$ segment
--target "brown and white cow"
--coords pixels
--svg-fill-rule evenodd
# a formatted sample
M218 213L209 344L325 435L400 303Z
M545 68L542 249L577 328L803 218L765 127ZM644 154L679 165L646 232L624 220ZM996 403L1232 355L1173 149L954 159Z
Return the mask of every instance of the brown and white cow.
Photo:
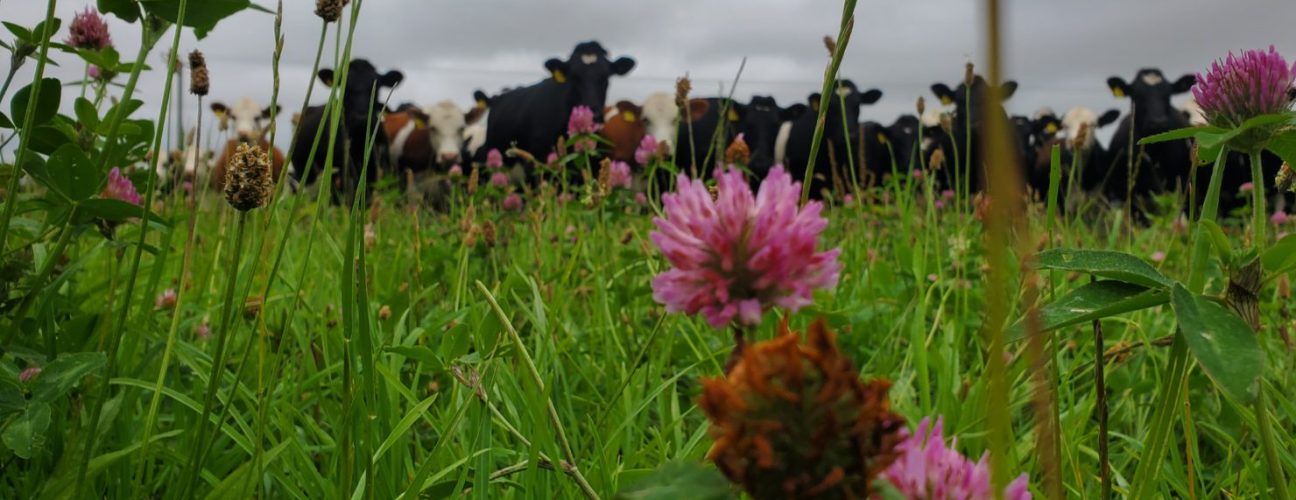
M660 143L665 143L670 153L674 153L675 140L680 122L680 110L675 104L673 95L661 91L649 95L640 106L628 101L620 101L606 111L604 125L599 133L613 145L612 159L631 163L635 162L634 153L646 135L651 135ZM709 101L702 99L690 99L689 104L689 121L694 121L705 115L710 106Z
M476 106L466 112L453 102L448 100L421 108L410 105L401 106L397 111L386 114L384 118L384 130L388 137L390 157L393 163L401 168L417 172L431 168L446 168L463 160L465 142L468 138L469 127L477 124L487 111L486 101L478 98Z
M273 177L276 183L282 174L285 161L284 153L268 141L267 134L273 126L269 121L275 110L269 107L263 108L251 98L243 97L231 107L219 102L213 102L211 108L222 125L222 130L232 129L230 139L226 141L212 171L210 185L217 190L224 189L225 173L238 145L242 143L251 143L259 145L264 151L269 151L272 159L272 171Z

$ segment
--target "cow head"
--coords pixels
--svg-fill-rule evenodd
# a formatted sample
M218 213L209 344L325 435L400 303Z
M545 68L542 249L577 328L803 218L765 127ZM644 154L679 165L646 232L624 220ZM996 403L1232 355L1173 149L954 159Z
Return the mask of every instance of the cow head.
M751 154L750 161L753 171L762 172L771 168L774 161L775 146L779 130L783 122L795 120L807 112L809 108L804 104L796 104L787 108L781 108L773 97L756 95L746 105L735 103L725 118L734 124L735 131L743 134Z
M635 67L635 61L627 57L622 57L615 60L609 60L607 51L596 41L587 41L577 45L568 60L564 61L554 58L545 62L545 68L549 71L552 80L555 84L570 86L569 93L572 98L569 103L571 107L583 105L593 110L604 110L609 80L614 75L625 75ZM600 113L595 113L596 119L601 122L603 118Z
M393 70L380 74L371 63L363 59L354 59L348 65L346 86L341 93L343 115L351 127L363 127L372 120L374 127L378 126L376 119L369 119L377 116L384 108L381 99L381 88L385 87L389 88L398 85L403 79L403 73ZM328 68L319 70L318 75L321 82L331 87L336 83L334 70Z
M874 140L889 147L890 153L894 155L895 165L900 168L909 168L913 162L912 159L915 152L920 150L919 140L920 118L910 114L904 114L899 117L889 126L876 128L878 137L872 138L861 138L870 142ZM923 137L928 136L933 129L930 127L923 129ZM933 125L937 130L939 127L939 117Z
M972 124L974 128L978 127L984 116L980 111L990 88L989 84L980 76L975 76L970 86L966 83L960 83L957 87L952 89L943 83L936 83L931 86L932 93L941 101L942 105L955 105L955 118L954 123L956 127L963 126L967 117L971 116ZM999 86L999 96L1001 100L1007 100L1014 94L1018 86L1017 82L1009 80Z
M1152 133L1184 127L1186 124L1181 113L1174 109L1170 101L1172 95L1188 92L1195 83L1195 76L1188 74L1173 82L1168 81L1160 70L1155 68L1140 69L1132 82L1127 82L1122 78L1114 76L1106 80L1112 94L1119 98L1129 98L1134 109L1135 130L1141 133Z
M817 112L820 106L828 105L825 124L825 136L839 146L847 143L854 144L858 141L858 127L860 110L861 106L875 103L882 97L882 91L875 89L861 92L851 80L841 80L827 102L823 102L822 98L817 92L809 97L811 111Z
M255 100L245 97L237 101L232 108L219 101L211 103L211 110L222 123L230 123L233 128L233 137L241 142L253 142L261 139L269 129L271 116L278 114L279 105L262 108Z
M676 104L673 95L663 92L658 92L649 95L644 101L643 105L636 108L642 122L644 133L650 135L667 145L670 155L675 153L675 139L681 122L680 109ZM710 103L702 99L691 99L688 103L687 115L686 120L690 122L700 119L710 108ZM621 103L617 106L620 110Z
M1118 120L1120 116L1119 110L1109 109L1101 115L1096 114L1093 110L1082 106L1077 106L1067 111L1061 118L1062 129L1060 135L1063 140L1063 148L1073 148L1083 128L1087 130L1081 147L1087 149L1096 143L1096 131Z
M484 116L488 101L482 95L477 104L466 112L449 99L424 108L421 111L426 120L430 144L439 165L447 166L460 161L467 127L476 123Z

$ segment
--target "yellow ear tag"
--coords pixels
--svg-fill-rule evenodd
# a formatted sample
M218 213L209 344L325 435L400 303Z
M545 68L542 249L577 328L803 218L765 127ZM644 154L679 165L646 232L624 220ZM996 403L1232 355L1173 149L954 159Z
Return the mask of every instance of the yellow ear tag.
M940 96L940 101L942 104L947 106L952 104L953 100L948 96Z
M565 74L560 70L554 70L552 73L553 79L558 83L565 83L566 79Z
M1054 123L1049 123L1045 128L1046 133L1051 134L1055 134L1058 130L1058 126Z
M624 111L622 114L622 118L625 122L629 123L633 123L637 119L634 113L630 111Z
M735 110L731 109L729 109L727 115L727 119L730 121L735 121L733 122L739 121L739 117L737 112Z
M1112 94L1116 97L1121 98L1125 97L1125 94L1123 90L1117 87L1112 87Z
M416 129L422 129L427 127L427 124L423 119L419 118L414 118L414 122L416 127Z
M479 108L487 108L488 104L487 101L483 100L477 100L476 103L476 107Z

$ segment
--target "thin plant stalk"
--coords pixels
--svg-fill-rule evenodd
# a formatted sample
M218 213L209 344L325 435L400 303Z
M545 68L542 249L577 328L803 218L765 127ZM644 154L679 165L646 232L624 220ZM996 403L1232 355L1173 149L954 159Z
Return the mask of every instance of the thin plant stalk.
M188 463L188 473L184 482L181 498L188 498L201 472L203 460L203 452L207 447L205 442L206 430L213 408L215 396L224 371L223 366L232 323L235 317L233 299L238 277L238 266L243 247L247 217L247 212L239 211L237 216L233 250L230 254L226 269L227 277L220 312L221 318L216 335L217 344L211 367L201 413L192 437L198 441L191 443L193 452Z
M109 382L115 376L117 368L117 356L128 318L143 254L149 225L147 221L148 212L153 203L156 185L156 170L149 167L144 199L141 209L141 224L117 322L109 340L104 382L97 388L94 398L88 401L92 408L82 456L78 468L74 497L82 498L90 461L94 451L100 414L108 401ZM138 81L143 62L160 33L152 33L148 22L144 20L139 52L120 102L129 102ZM104 150L97 168L101 171L105 170L108 161L117 142L116 138L120 127L125 118L124 113L115 113L105 138ZM180 0L171 49L173 53L177 50L182 32L188 0ZM164 91L157 122L164 123L170 100L170 93ZM160 148L164 127L158 126L153 138L151 150L156 155ZM170 88L172 74L168 72L163 89Z
M1098 453L1100 465L1101 499L1106 500L1112 498L1112 486L1109 453L1109 440L1108 419L1109 415L1108 398L1105 381L1105 345L1103 328L1100 320L1094 320L1091 325L1094 333L1095 353L1094 371L1095 375L1096 411L1098 415ZM1091 282L1097 281L1091 275Z
M855 11L857 0L845 0L843 10L841 24L835 49L830 63L825 73L821 93L826 98L836 88L838 71L846 49L849 43L854 24L853 15ZM827 106L820 106L804 174L801 199L803 204L808 201L810 193L811 179L813 179L814 169L822 140L826 123Z
M1191 365L1187 345L1182 334L1176 331L1157 397L1150 427L1143 443L1143 450L1132 483L1131 498L1148 498L1159 482L1159 477L1178 405ZM1206 230L1200 221L1214 221L1217 216L1224 161L1228 152L1227 148L1221 148L1214 165L1197 226L1194 231L1190 257L1190 269L1188 281L1189 292L1200 293L1205 288L1209 242Z
M1275 498L1282 500L1289 498L1285 477L1277 450L1274 433L1271 427L1264 383L1260 382L1254 407L1260 442L1269 476L1269 481L1273 487ZM1253 244L1260 255L1267 248L1266 230L1267 216L1265 192L1265 180L1259 151L1254 151L1249 153L1253 187L1253 202Z
M58 0L48 0L45 18L42 25L45 31L41 36L41 42L38 51L37 66L32 80L33 84L28 103L37 103L42 89L50 41L52 35L54 14ZM15 170L6 187L3 213L0 217L0 253L7 246L10 223L16 207L18 184L21 174ZM25 161L30 153L31 129L38 106L30 104L24 112L22 131L14 164L16 166L25 165ZM4 88L0 90L0 98L3 98L19 66L16 61L5 80ZM139 71L134 71L133 76L137 75ZM50 257L57 258L57 254Z

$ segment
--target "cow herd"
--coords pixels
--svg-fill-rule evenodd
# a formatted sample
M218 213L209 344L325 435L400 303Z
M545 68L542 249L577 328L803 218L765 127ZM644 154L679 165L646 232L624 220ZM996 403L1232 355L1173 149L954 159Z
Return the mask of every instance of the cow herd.
M1148 136L1205 123L1191 98L1181 107L1172 106L1171 97L1188 92L1195 82L1191 74L1171 80L1156 68L1140 69L1131 80L1113 76L1105 82L1114 96L1127 100L1127 113L1112 109L1101 113L1077 106L1060 115L1045 107L1031 116L1008 116L1001 102L987 102L990 94L1006 100L1018 89L1015 81L1004 82L996 89L970 70L956 86L936 82L930 89L939 106L919 103L916 114L904 114L890 124L860 120L861 107L878 102L884 94L843 78L828 96L811 93L804 102L783 106L768 96L754 96L745 103L721 97L687 98L663 91L648 95L643 101L607 103L609 82L632 71L636 63L631 57L613 58L597 41L578 43L567 58L545 60L546 79L491 96L477 90L467 111L450 100L426 106L411 104L388 107L386 91L402 83L400 71L381 71L365 59L351 60L344 77L327 68L318 72L319 81L337 91L337 115L312 105L297 120L290 153L292 178L301 186L317 183L326 164L333 164L333 192L355 190L364 171L370 186L383 172L409 176L440 176L456 165L482 163L490 150L522 152L539 159L548 158L566 134L569 115L579 106L594 110L609 157L632 164L640 163L635 153L648 136L673 157L680 171L709 171L730 142L741 136L750 151L749 170L759 180L774 164L785 164L799 178L809 160L821 107L828 106L810 186L816 197L913 171L930 172L941 190L955 187L962 171L965 185L976 190L995 180L985 178L984 155L979 143L989 117L997 114L1013 126L1021 176L1034 194L1048 191L1053 147L1062 151L1062 193L1091 193L1109 201L1144 206L1153 194L1186 189L1208 177L1210 167L1194 168L1193 147L1188 139L1144 145L1138 142ZM234 105L212 104L217 115L232 122L233 132L226 153L238 142L258 141L266 148L266 123L272 112L245 98ZM1246 159L1229 157L1222 200L1226 209L1246 203L1237 193L1249 179L1249 169L1232 165ZM1109 145L1097 140L1097 129L1118 124ZM1264 157L1264 168L1272 175L1281 165L1275 157ZM517 182L537 182L533 169L524 168ZM221 181L223 159L214 163L212 183ZM276 176L283 168L283 153L274 150ZM184 171L192 173L193 153L189 153Z

